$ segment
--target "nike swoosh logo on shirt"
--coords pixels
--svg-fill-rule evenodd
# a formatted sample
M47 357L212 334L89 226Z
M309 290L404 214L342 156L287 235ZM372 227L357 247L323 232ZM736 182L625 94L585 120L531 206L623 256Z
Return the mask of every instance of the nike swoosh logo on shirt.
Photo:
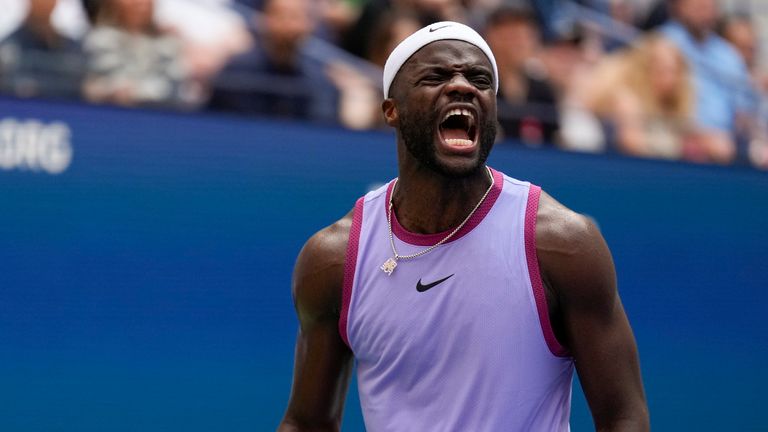
M444 278L428 284L422 284L421 278L417 283L416 288L418 292L424 292L436 286L450 278L455 274L452 274Z
M452 24L449 24L438 27L431 27L429 30L429 32L433 32L439 30L443 28L450 27L451 25Z

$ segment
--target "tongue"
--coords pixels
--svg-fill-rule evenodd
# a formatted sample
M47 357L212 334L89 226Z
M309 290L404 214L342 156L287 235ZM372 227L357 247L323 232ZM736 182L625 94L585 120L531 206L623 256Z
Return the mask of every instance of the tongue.
M469 140L468 133L463 129L451 129L445 128L447 129L442 129L442 135L445 140L452 139L456 139Z

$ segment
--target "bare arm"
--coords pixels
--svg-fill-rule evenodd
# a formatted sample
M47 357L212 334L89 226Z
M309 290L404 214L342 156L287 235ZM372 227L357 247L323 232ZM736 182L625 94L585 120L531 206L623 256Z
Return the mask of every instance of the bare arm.
M346 396L352 364L352 353L341 338L338 329L343 279L343 268L351 220L351 213L335 224L317 233L306 243L299 256L294 270L292 291L300 326L296 344L294 374L291 394L287 410L278 430L282 432L295 431L336 431L340 429L344 401Z
M649 431L649 417L643 389L636 343L617 291L615 271L610 251L598 229L590 220L567 209L548 195L542 193L538 215L536 236L538 257L546 287L557 338L571 351L597 431Z

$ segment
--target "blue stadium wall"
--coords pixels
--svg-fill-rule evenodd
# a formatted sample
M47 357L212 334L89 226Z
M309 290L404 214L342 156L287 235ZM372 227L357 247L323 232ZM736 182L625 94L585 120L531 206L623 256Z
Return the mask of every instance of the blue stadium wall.
M343 215L367 189L395 175L394 137L386 133L360 133L296 123L197 115L185 115L0 99L0 431L267 431L276 428L289 394L296 324L290 294L290 277L295 257L307 236ZM513 176L535 182L569 206L596 219L614 253L621 295L636 333L654 430L767 430L764 411L768 401L768 343L765 307L768 303L768 174L754 171L582 155L498 145L489 164ZM591 420L578 383L574 387L573 431L591 430ZM346 402L344 430L364 430L354 384Z

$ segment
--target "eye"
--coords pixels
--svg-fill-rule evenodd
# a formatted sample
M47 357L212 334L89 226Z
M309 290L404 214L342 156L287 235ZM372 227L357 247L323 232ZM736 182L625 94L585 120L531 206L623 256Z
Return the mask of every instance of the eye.
M480 88L488 88L492 85L492 81L489 76L483 75L475 75L477 76L470 77L471 82L477 87Z
M420 81L424 83L429 84L439 83L443 81L444 79L441 75L431 74L430 75L424 76Z

